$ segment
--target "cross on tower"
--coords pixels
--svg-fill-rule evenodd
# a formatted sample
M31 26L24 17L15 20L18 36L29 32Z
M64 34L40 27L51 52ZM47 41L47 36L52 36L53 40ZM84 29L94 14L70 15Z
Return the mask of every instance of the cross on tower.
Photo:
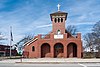
M58 11L60 11L60 6L62 5L58 4L57 7L58 7Z

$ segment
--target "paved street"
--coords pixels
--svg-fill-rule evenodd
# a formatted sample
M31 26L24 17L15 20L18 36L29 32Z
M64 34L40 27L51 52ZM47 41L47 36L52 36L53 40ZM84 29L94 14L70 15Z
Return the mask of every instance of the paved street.
M100 67L100 63L88 63L82 64L78 63L70 64L29 64L17 63L13 63L11 64L0 64L0 67Z
M34 59L36 58L32 59L22 59L22 61L21 63L21 59L5 59L0 61L0 67L100 67L100 59L94 59L96 58L90 59L86 59L72 58L40 58Z
M87 62L92 63L100 63L100 59L92 58L93 59L88 59L74 58L36 58L30 59L32 58L28 59L22 59L22 62L25 63L31 63L29 62L34 63L71 63L69 62L74 63L89 63ZM4 59L6 60L1 60L0 63L12 63L21 62L21 59Z

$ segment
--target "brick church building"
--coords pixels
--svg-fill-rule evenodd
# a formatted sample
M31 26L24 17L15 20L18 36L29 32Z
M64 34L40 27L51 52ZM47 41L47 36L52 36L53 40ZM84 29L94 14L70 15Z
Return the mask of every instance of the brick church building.
M51 19L52 23L52 31L46 35L45 36L41 34L39 34L33 38L33 39L26 43L25 44L24 49L23 56L29 58L42 58L46 57L55 58L71 58L75 57L80 58L82 57L82 52L83 52L82 48L81 33L77 33L77 35L75 36L71 35L71 33L67 32L65 28L65 25L67 18L68 13L64 12L63 12L58 9L58 11L50 14Z

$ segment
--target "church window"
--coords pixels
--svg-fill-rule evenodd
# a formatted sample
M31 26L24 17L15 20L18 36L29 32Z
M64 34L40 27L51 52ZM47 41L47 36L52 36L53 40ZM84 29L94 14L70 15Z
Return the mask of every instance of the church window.
M61 18L61 22L63 22L63 18Z
M54 20L56 24L57 20L57 19L55 18Z
M60 22L60 18L58 18L58 24Z
M57 33L58 35L62 33L61 32L60 30L57 30Z
M33 45L32 50L33 51L35 51L35 47Z

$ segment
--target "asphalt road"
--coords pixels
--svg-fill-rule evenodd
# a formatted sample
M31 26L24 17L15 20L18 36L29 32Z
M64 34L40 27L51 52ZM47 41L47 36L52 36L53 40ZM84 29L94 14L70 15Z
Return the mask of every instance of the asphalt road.
M0 67L100 67L100 63L86 63L82 64L82 62L80 65L80 63L66 64L30 64L16 63L9 64L5 63L7 64L3 63L5 64L0 64Z

